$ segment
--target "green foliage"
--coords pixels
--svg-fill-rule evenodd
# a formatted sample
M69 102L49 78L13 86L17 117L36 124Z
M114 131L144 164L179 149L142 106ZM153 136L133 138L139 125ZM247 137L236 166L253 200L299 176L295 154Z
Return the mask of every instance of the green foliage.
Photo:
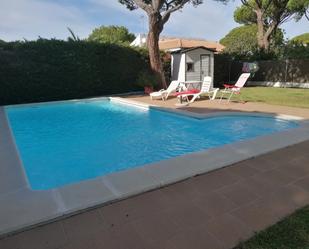
M161 0L162 4L161 10L164 11L174 8L178 6L183 5L188 2L194 5L195 6L200 4L203 3L203 0L165 0ZM139 7L136 0L118 0L121 4L125 5L129 10L134 10L138 8ZM139 2L141 2L147 5L151 5L153 0L143 0ZM220 1L226 2L226 0L222 0ZM221 0L216 0L219 1Z
M309 248L309 206L299 210L290 216L286 218L274 225L258 233L253 237L246 242L242 243L234 249L305 249Z
M307 44L303 44L302 42L295 41L291 41L288 43L282 48L281 57L289 59L309 59L309 47Z
M148 69L147 58L137 51L131 48L112 44L102 44L93 42L81 41L71 41L49 40L40 39L36 41L26 42L13 42L0 45L0 105L20 103L59 100L77 98L81 98L126 92L132 91L141 89L136 84L136 80L140 72Z
M171 79L171 55L161 51L161 57L163 61L162 64L165 77L168 83Z
M281 53L283 58L292 59L309 59L309 33L304 33L304 34L297 36L291 39L282 49Z
M283 0L279 1L267 0L244 0L245 4L242 5L235 10L234 15L234 20L241 24L252 24L256 23L256 16L255 11L258 7L261 7L261 10L265 12L263 19L265 25L267 26L273 21L277 21L279 25L285 21L289 20L289 17L293 16L297 19L300 19L306 12L308 8L309 4L309 0ZM258 2L262 4L259 6Z
M252 9L245 5L243 5L241 6L236 8L236 9L234 12L234 18L235 22L240 23L238 24L243 24L247 25L252 24L256 24L256 15Z
M224 53L230 54L232 56L237 59L261 59L261 58L265 59L266 54L259 52L257 41L257 26L254 24L250 25L244 25L233 29L219 42L225 46ZM271 50L272 52L267 55L267 58L272 57L276 53L276 49L283 44L283 32L279 29L278 29L271 43Z
M306 33L302 34L291 39L293 42L296 42L304 44L309 44L309 33Z
M293 17L299 19L304 15L309 19L307 12L309 0L275 0L242 0L242 5L236 9L234 13L234 17L235 21L241 24L255 24L259 26L257 38L258 44L260 50L266 51L262 53L274 53L270 49L270 42L274 37L280 25L289 20Z
M253 102L268 103L266 104L285 106L304 108L309 108L309 93L308 89L292 88L287 88L281 87L283 88L273 87L245 87L242 91L242 97L244 101Z
M231 30L224 38L220 40L220 43L224 45L226 47L225 48L224 52L229 54L236 55L238 56L236 57L246 57L256 53L257 49L257 41L256 37L257 29L256 25L245 25L243 26L237 27Z
M135 39L135 35L129 32L127 28L123 26L101 26L101 27L94 29L90 35L89 34L88 40L90 41L102 43L124 44L128 44L134 40Z
M149 70L145 70L147 71L142 71L140 72L136 81L136 84L141 87L156 87L160 81L157 76L156 76Z
M302 19L300 18L305 15L308 20L309 20L309 0L290 0L288 6L289 9L293 10L297 13L296 16L296 20Z
M67 28L71 36L71 37L68 38L69 41L80 41L80 38L74 33L72 29L68 27L69 28Z

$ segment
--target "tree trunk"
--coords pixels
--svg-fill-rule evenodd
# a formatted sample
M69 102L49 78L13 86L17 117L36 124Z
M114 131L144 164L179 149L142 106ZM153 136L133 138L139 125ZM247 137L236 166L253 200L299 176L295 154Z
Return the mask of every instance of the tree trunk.
M153 72L157 75L161 82L160 81L162 89L163 88L167 88L167 86L160 55L159 44L159 40L160 32L161 34L163 28L163 24L160 17L160 14L150 14L149 17L149 31L147 39L147 45L149 52L150 65Z
M273 21L264 34L264 46L266 51L269 51L270 45L270 43L272 36L278 25L276 21Z
M264 51L266 49L265 46L264 33L264 29L263 14L261 9L257 9L256 11L257 21L258 32L257 33L257 38L258 46L261 51Z
M263 18L264 13L263 12L261 9L257 9L256 11L257 21L258 30L257 35L258 46L261 52L269 52L271 38L275 29L278 27L278 23L277 21L273 21L266 29Z
M270 42L269 37L264 37L264 42L263 40L264 45L264 49L267 53L269 50L270 46Z

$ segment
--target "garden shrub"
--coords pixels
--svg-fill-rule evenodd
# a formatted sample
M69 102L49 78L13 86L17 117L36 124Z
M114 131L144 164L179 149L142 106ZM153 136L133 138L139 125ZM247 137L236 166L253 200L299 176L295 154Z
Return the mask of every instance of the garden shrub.
M35 41L0 43L0 105L35 102L39 102L91 97L121 93L138 90L142 89L135 83L140 72L149 68L145 54L129 47L114 45L116 44L101 44L93 42L83 41L68 41L39 39Z

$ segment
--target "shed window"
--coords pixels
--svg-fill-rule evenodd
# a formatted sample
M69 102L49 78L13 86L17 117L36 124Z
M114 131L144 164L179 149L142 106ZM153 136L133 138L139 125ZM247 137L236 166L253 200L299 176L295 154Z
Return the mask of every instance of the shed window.
M188 63L186 63L186 71L189 72L194 72L194 63L190 62Z

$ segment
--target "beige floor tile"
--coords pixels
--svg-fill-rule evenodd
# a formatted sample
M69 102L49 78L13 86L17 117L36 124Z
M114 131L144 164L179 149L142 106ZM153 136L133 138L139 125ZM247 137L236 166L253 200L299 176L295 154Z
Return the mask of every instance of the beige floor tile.
M253 235L253 230L247 226L241 221L237 218L229 214L224 214L206 223L207 230L225 245L225 248L231 248L237 245L238 243L247 239Z
M253 190L248 189L247 185L242 182L241 183L237 183L231 186L225 187L224 189L218 190L219 193L223 195L228 199L235 203L237 206L241 206L249 203L252 202L258 198L260 197L252 191Z

